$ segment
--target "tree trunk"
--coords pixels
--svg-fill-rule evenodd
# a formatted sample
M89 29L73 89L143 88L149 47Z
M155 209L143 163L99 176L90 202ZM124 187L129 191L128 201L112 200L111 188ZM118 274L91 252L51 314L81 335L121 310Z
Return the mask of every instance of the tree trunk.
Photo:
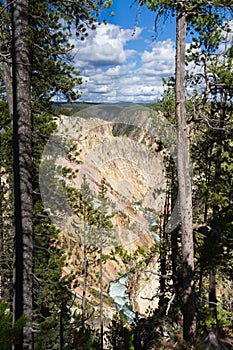
M100 263L100 350L103 350L104 343L103 340L104 340L103 337L103 243L102 238L103 240L102 234L103 236L102 229L101 227L100 234L100 251L99 255Z
M180 212L181 218L182 240L183 270L183 290L184 294L183 305L183 334L184 340L194 345L195 339L196 328L195 309L194 280L194 248L193 237L192 214L192 197L191 176L190 161L189 146L186 129L185 91L185 60L186 38L186 22L185 5L181 1L177 6L176 39L176 108L177 130L178 143L177 150L177 158L178 178L179 190Z
M9 62L3 61L2 64L2 75L6 91L6 95L7 99L8 107L9 114L12 115L13 113L13 94L12 83L12 79L11 66Z
M4 252L4 236L3 217L3 208L2 204L3 200L3 193L2 177L1 179L2 174L0 173L0 215L0 300L4 300L4 275L5 275L3 266ZM0 146L1 148L1 143ZM1 134L0 136L1 138ZM1 153L1 149L0 151Z
M167 238L168 233L166 231L166 226L168 221L170 193L167 193L164 208L164 213L161 219L160 228L160 259L159 257L160 265L160 273L161 273L159 282L160 286L159 291L160 289L159 307L160 309L164 309L165 301L165 297L166 281L164 277L167 273L167 264L168 244L168 236Z
M86 312L86 295L87 283L88 269L87 250L87 232L88 226L86 220L87 220L86 209L85 207L84 210L84 230L83 235L84 233L83 252L83 285L82 304L82 326L83 330L85 328Z
M13 115L13 97L12 80L12 76L10 58L6 58L5 60L3 57L2 64L2 77L5 87L7 100L8 106L8 110L10 115ZM9 11L9 7L8 0L4 0L4 12L8 13L7 12ZM5 28L3 28L7 31L9 31L10 30L6 24Z
M172 272L173 288L176 294L176 297L174 303L176 305L180 305L180 302L182 290L182 282L181 267L179 263L178 262L180 259L179 244L178 239L179 241L179 237L180 227L178 226L170 233L171 249L171 260ZM171 163L171 210L170 208L171 214L175 206L177 199L177 195L178 189L176 171L172 161ZM179 315L178 312L175 316L174 320L178 323L179 319Z
M32 196L31 167L32 149L31 145L32 133L30 98L29 61L29 54L27 44L28 8L28 0L17 0L12 3L12 55L13 77L13 150L14 190L15 212L14 210L15 228L14 257L14 293L13 304L14 322L23 314L27 315L28 321L22 332L21 341L20 345L15 346L15 349L32 349L33 338L32 333L32 295L33 249L33 228L32 219L33 211Z
M210 272L209 281L209 307L211 312L211 316L215 319L216 323L217 324L218 324L217 309L217 305L216 288L216 274L214 269L213 268Z
M223 89L221 92L221 100L219 108L219 114L220 118L219 123L219 135L217 141L217 150L215 160L215 168L214 181L215 179L214 191L217 195L220 191L221 183L221 174L220 172L222 160L223 145L224 137L225 117L226 119L225 112L225 107L227 102L226 95ZM218 325L217 299L216 294L216 272L215 263L213 260L212 264L209 277L209 307L211 312L211 316L215 319L216 324ZM219 213L219 204L215 203L213 207L213 216L217 216Z

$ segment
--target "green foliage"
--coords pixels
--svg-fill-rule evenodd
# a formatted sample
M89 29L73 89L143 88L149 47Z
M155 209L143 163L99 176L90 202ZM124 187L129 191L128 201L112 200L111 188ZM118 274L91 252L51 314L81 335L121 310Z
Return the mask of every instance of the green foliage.
M66 1L49 1L43 0L39 2L34 0L29 0L29 9L28 43L30 59L30 70L32 101L32 106L34 111L38 112L42 110L50 110L51 106L51 97L58 94L69 101L77 99L80 95L76 88L82 83L79 70L77 72L73 66L73 55L72 51L73 47L69 41L72 35L76 32L76 40L84 40L88 35L88 29L96 29L95 23L98 17L99 11L103 4L109 8L111 1L105 1L85 0L80 2ZM11 52L11 23L10 8L5 7L5 2L0 0L0 43L1 41L0 49L1 53L0 58L0 66L3 62L10 62Z
M13 212L13 194L12 187L13 189L12 168L12 129L11 118L8 112L6 102L0 102L0 248L0 272L1 276L0 285L1 295L4 300L10 302L10 291L12 287L12 274L13 268L12 264L13 256L13 224L12 220Z
M232 173L231 169L232 165L232 74L231 70L232 60L232 45L229 41L229 25L228 21L232 19L231 1L190 1L182 4L187 15L188 29L192 38L192 43L188 49L187 64L191 62L199 67L200 73L196 72L187 75L187 83L192 89L191 97L187 96L186 106L187 117L191 122L189 126L191 131L192 153L194 177L193 191L194 205L194 219L200 227L196 243L197 268L200 269L200 273L208 277L210 270L217 268L223 272L226 279L231 278L232 274L229 267L232 263L232 258L229 254L232 249ZM172 12L174 15L180 1L146 1L147 6L152 10L156 11L157 17L162 14L166 17ZM167 119L175 114L175 102L173 88L168 88L159 103L161 109ZM141 4L146 3L141 0ZM205 294L201 294L205 299ZM195 133L195 139L192 138Z
M164 80L164 85L167 86L167 87L159 100L158 99L157 108L161 111L162 111L166 119L167 119L171 122L175 123L175 96L174 87L171 87L170 85L173 80L171 77L167 82L165 81Z
M116 313L113 317L113 318L109 327L105 334L107 341L107 349L118 350L132 350L134 349L133 342L133 333L131 328L124 319L122 315L118 313Z
M88 108L91 104L91 106L96 104L91 103L74 102L70 103L54 103L52 107L52 111L54 115L65 115L70 116L75 114L83 109Z
M66 259L77 246L77 240L68 242L67 247L72 250L65 256L65 242L63 249L59 243L59 233L46 215L40 196L38 170L44 146L55 126L52 115L42 109L51 110L50 98L57 94L62 94L69 100L75 100L79 95L74 87L81 82L80 74L72 68L72 47L68 42L74 26L81 41L87 36L87 27L94 29L98 8L95 1L40 1L30 0L30 24L28 30L28 41L30 50L34 132L33 139L33 170L35 251L34 264L34 320L38 330L35 336L35 349L59 349L61 327L60 322L62 313L64 328L64 348L98 349L99 343L99 333L89 328L73 330L80 325L80 316L75 325L71 323L73 300L70 287L73 275L61 278ZM187 96L187 116L191 122L195 122L195 140L191 139L194 177L194 215L195 223L202 227L197 229L195 236L196 242L196 277L201 286L201 278L208 281L209 271L216 267L218 274L219 288L232 279L232 224L232 180L232 140L232 86L233 80L232 69L233 45L227 45L223 53L219 51L219 46L223 41L228 42L229 28L225 22L229 13L225 11L232 6L231 1L207 1L201 0L185 2L189 30L193 40L189 50L187 61L193 63L200 68L205 67L207 74L187 74L187 82L192 89L192 97ZM0 151L1 167L1 175L6 181L1 183L0 197L4 213L1 219L1 265L1 293L6 290L9 297L12 281L12 218L12 171L11 167L12 155L12 136L11 119L6 111L4 86L1 80L0 90L1 98L0 127L1 147ZM112 229L112 213L108 212L107 185L104 179L100 186L97 208L93 204L93 196L84 180L81 190L66 186L68 201L80 221L85 217L88 229L84 234L97 235L95 243L108 244L108 239L113 240L109 233ZM163 318L169 301L168 294L171 290L167 281L164 287L165 296L163 304L157 316L153 310L147 322L139 322L135 329L130 329L121 317L115 316L107 334L109 345L116 349L132 349L136 337L148 341L148 349L152 343L159 344L155 338L155 328ZM172 271L173 287L179 289L174 279L179 280L180 246L178 231L162 236L160 253L165 262L165 273ZM25 322L23 318L12 327L10 323L12 315L7 312L6 304L0 304L0 349L8 350L16 340ZM120 256L127 266L137 259L137 267L150 259L150 255L140 246L134 254L130 254L121 247L116 247L110 254L101 256L104 264L108 259L116 259ZM160 110L169 121L174 122L175 109L174 80L169 79L168 88L153 109ZM214 320L208 306L208 284L204 289L200 287L198 303L199 309L198 319L200 330L204 332L204 326L210 327ZM149 9L156 12L156 20L162 14L165 20L169 14L174 15L179 1L139 0L140 5L146 4ZM2 58L10 53L10 12L1 11L0 36ZM168 182L167 208L172 208L177 188L174 165L168 155L165 162ZM232 320L231 306L229 301L233 296L222 295L217 309L219 324L229 327ZM166 327L171 331L181 306L180 298L176 297L169 311L169 316L166 320ZM81 250L77 250L76 258L75 283L79 284L78 278L83 275ZM126 135L137 135L137 128L120 125L114 129L115 136L124 131ZM90 245L88 255L90 266L96 267L99 262L96 250ZM62 176L72 181L77 175L70 169L66 168L61 171ZM73 148L68 156L71 161L77 160L79 155L78 148ZM98 283L99 273L89 273L89 279ZM209 87L210 100L203 101L203 91ZM51 173L55 171L54 165L48 161L46 165ZM80 110L80 106L67 105L72 114L76 109ZM83 230L77 225L77 235L84 235ZM170 213L166 211L163 219L165 223ZM100 296L100 292L93 288L96 298ZM108 8L113 1L106 1L104 6ZM172 250L177 243L177 251ZM55 203L59 211L59 203ZM48 187L52 193L54 189ZM1 10L4 5L1 1Z
M33 196L34 208L34 304L34 315L35 313L34 323L37 329L35 336L35 349L59 349L60 337L60 320L61 310L63 310L63 317L64 329L63 333L64 342L71 344L73 328L70 324L71 317L71 313L70 309L73 302L73 296L70 289L71 281L74 277L69 275L62 277L62 270L65 264L65 252L60 243L59 232L54 226L49 218L46 214L42 200L40 196L39 173L39 168L42 154L45 145L56 125L51 114L45 112L34 115L33 152L33 166L32 173L34 197ZM43 166L47 166L48 171L54 171L54 164L47 163Z
M42 106L48 108L52 96L58 93L63 94L68 100L75 99L80 95L74 92L75 85L82 82L78 74L72 66L71 47L68 41L71 34L67 28L67 24L62 25L62 21L58 20L65 17L60 8L55 6L52 2L42 1L38 4L38 2L31 0L29 3L29 10L31 14L29 18L29 39L31 70L31 78L33 105L35 111L41 110Z
M70 290L71 277L62 278L62 270L64 266L64 250L59 246L58 231L52 224L46 214L40 197L39 184L39 165L44 146L55 126L51 115L44 111L51 110L51 97L59 93L63 94L68 100L75 100L79 95L76 91L76 86L81 83L81 79L72 66L72 46L68 43L74 27L77 35L82 41L87 35L87 27L95 29L94 22L98 13L100 2L86 0L81 2L59 1L37 1L29 0L29 9L28 43L30 58L30 70L33 116L33 166L32 170L34 213L34 310L35 317L34 322L38 331L35 336L35 348L52 349L59 348L59 336L60 328L59 319L60 311L66 306L63 316L65 327L64 340L70 347L72 330L70 323L71 316L70 311L73 300ZM4 213L1 209L1 286L1 296L8 286L8 295L12 286L6 285L6 281L12 280L12 260L7 261L6 251L12 252L13 245L11 239L10 248L6 244L6 223L12 228L12 205L9 210L5 205L6 199L10 202L12 183L10 162L12 150L10 130L11 119L4 110L1 114L1 181L3 175L7 179L3 187L1 182L1 204L4 204ZM10 63L11 49L11 22L10 9L4 8L6 2L0 1L1 48L0 64L6 59ZM0 91L2 99L4 99L4 86L1 79L1 87Z
M107 0L106 2L105 0L104 7L106 8L110 8L112 5L113 1L111 0Z
M231 0L219 1L214 0L206 2L205 0L191 0L182 4L185 12L186 10L187 18L188 30L193 37L192 40L191 48L196 49L193 55L196 55L196 60L200 62L202 59L198 50L204 47L210 53L214 51L218 46L223 37L223 32L228 31L229 33L230 27L227 28L227 19L232 19ZM181 6L181 1L165 0L146 0L148 1L138 0L139 5L146 5L148 9L156 13L155 27L157 27L158 18L161 16L166 20L170 14L174 16L178 7Z
M146 6L147 6L149 10L154 11L159 11L159 15L160 15L164 12L162 11L169 9L171 7L173 10L176 5L176 3L175 1L163 0L147 0L146 2Z
M217 287L218 291L217 310L217 317L218 315L217 325L220 332L223 330L227 333L232 334L232 320L233 316L232 309L232 281L226 278L225 274L217 273ZM197 307L198 309L197 318L199 334L202 336L206 335L206 332L211 330L216 324L216 320L213 314L208 302L208 276L204 277L202 297L198 301Z
M99 334L97 330L95 330L88 326L84 329L81 328L74 331L74 338L73 345L73 349L82 350L95 350L99 349Z
M26 324L26 316L21 316L12 326L12 314L9 310L8 312L8 307L7 303L0 301L0 350L10 350L12 345L15 345L19 343L21 331Z

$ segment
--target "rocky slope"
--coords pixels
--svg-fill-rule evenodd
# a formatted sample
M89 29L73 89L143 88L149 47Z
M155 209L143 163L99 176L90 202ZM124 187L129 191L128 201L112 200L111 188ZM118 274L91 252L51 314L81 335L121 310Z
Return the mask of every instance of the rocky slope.
M156 232L156 222L163 209L166 183L164 174L163 159L163 153L158 151L158 140L156 135L148 131L147 122L148 116L141 113L139 119L136 115L136 122L125 122L125 118L116 121L118 111L110 112L100 118L81 116L66 117L62 116L58 121L58 127L59 133L66 136L69 145L76 145L79 152L78 158L81 163L77 164L68 153L58 157L56 161L59 165L68 167L78 171L76 178L67 180L72 187L80 188L85 174L90 187L96 198L101 180L105 178L107 186L107 195L111 202L110 210L115 214L112 220L114 228L112 238L106 238L106 244L103 255L108 256L103 266L104 302L106 318L114 312L114 305L108 295L110 282L117 279L130 271L135 271L129 274L128 287L133 309L145 317L149 306L153 309L157 307L158 300L155 296L158 290L158 277L155 273L158 269L158 259L156 255L145 263L155 242L152 231ZM72 270L76 272L77 276L73 286L75 292L81 300L83 282L80 263L83 258L82 246L78 237L74 222L80 221L70 212L62 222L62 241L67 250L67 264L64 268L64 275ZM99 294L98 265L98 251L89 257L94 261L89 267L88 291L87 296L89 303L98 313ZM83 224L79 222L79 226Z

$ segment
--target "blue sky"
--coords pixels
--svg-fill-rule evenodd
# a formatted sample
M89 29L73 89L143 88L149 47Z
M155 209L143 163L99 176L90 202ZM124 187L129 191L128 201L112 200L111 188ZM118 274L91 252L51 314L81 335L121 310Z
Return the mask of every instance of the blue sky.
M175 26L174 19L168 19L165 24L161 18L156 34L154 31L155 14L144 7L138 8L136 4L133 4L133 0L114 0L111 9L104 9L101 14L101 19L106 19L108 24L97 27L96 31L90 31L89 35L85 41L81 42L73 38L72 41L75 47L75 67L80 70L83 81L81 89L82 95L81 100L89 102L118 102L122 101L137 102L153 102L160 96L163 90L162 79L174 74L175 42ZM111 12L114 12L114 16L110 16Z
M157 31L154 30L155 14L147 9L146 6L138 8L137 4L132 0L113 0L113 6L109 9L103 9L101 13L100 19L104 19L108 22L99 26L93 31L89 30L89 34L86 40L83 42L74 37L70 40L74 47L74 62L75 68L79 70L83 79L83 83L81 87L82 101L103 103L108 102L154 102L160 97L164 89L162 79L174 75L175 67L175 17L170 17L164 22L164 18L160 18L157 27ZM188 46L191 39L188 34L187 41ZM190 65L189 69L197 69ZM111 16L111 12L114 12L114 16Z
M151 42L155 34L154 27L155 17L155 13L149 10L144 6L138 7L134 0L113 0L113 4L111 8L102 10L100 18L103 19L105 18L108 22L118 25L124 28L134 28L135 24L137 26L143 27L144 29L143 37ZM170 18L164 24L162 17L159 21L159 29L156 34L157 34L157 39L162 40L167 39L168 36L174 40L175 40L175 25L174 18ZM146 45L142 44L140 47L140 43L138 49L144 49ZM114 12L114 16L111 16L111 12Z

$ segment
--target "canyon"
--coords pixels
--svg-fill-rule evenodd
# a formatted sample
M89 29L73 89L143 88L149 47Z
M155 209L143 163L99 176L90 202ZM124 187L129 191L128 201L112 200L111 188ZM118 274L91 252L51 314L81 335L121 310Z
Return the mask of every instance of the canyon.
M61 116L56 120L58 127L44 153L44 159L55 158L56 169L70 168L76 177L65 178L65 182L70 186L80 189L85 177L95 200L98 205L98 193L101 180L105 180L107 198L109 199L108 212L114 214L112 219L113 228L110 234L107 230L103 250L104 261L103 268L103 285L105 325L109 323L116 310L116 305L109 295L111 282L118 280L127 275L126 285L130 300L132 311L146 318L151 309L158 308L159 279L158 244L159 237L158 232L159 217L163 211L166 193L166 182L164 164L164 150L160 144L161 134L167 143L172 140L167 127L164 133L164 122L161 115L157 121L157 125L147 108L137 108L129 106L118 107L114 105L101 107L89 108L70 117ZM61 241L67 252L66 264L63 269L63 275L76 271L76 277L73 282L73 290L78 300L77 307L81 309L81 304L83 284L82 268L83 252L83 222L75 215L67 202L63 189L57 185L57 198L63 198L64 202L62 215L51 213L51 204L46 191L44 175L41 171L43 201L50 210L51 216L61 231ZM99 275L98 244L88 258L94 262L88 266L87 290L86 297L90 313L95 314L92 323L98 322L99 312ZM94 243L89 235L88 244L93 247ZM62 179L61 173L57 172L56 178Z

